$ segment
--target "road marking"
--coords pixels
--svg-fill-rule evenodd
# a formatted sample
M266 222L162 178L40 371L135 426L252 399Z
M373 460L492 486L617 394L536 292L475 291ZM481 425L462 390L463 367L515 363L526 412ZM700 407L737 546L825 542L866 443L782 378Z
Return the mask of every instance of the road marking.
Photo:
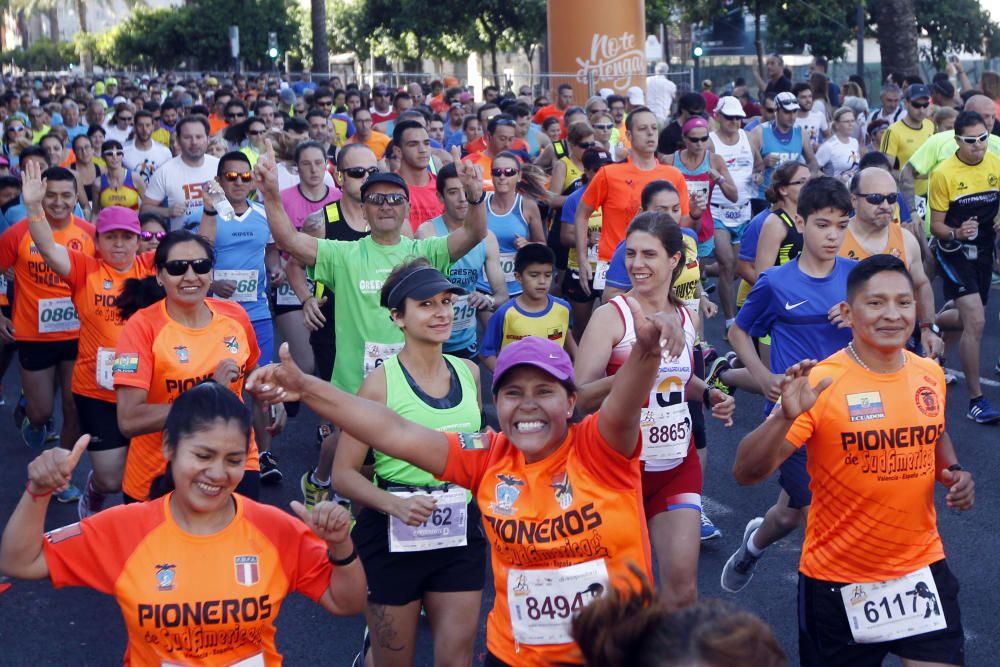
M702 508L705 513L711 517L725 516L733 514L733 509L726 505L707 496L702 495Z
M983 385L993 387L1000 387L1000 381L993 380L988 378L980 378L980 383ZM965 374L961 371L956 369L952 369L944 368L945 372L955 375L958 379L965 379Z

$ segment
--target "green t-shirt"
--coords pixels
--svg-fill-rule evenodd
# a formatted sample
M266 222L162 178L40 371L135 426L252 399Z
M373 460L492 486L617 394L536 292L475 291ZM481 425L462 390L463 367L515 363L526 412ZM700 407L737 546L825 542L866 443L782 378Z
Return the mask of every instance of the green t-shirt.
M356 241L318 240L316 264L308 269L308 276L334 292L334 324L336 339L336 358L331 383L346 392L357 393L365 376L386 359L401 350L404 339L403 333L391 320L387 310L380 306L380 293L384 280L395 267L408 260L421 256L427 258L430 264L447 276L452 263L449 252L447 236L417 240L404 237L394 246L379 245L369 236Z

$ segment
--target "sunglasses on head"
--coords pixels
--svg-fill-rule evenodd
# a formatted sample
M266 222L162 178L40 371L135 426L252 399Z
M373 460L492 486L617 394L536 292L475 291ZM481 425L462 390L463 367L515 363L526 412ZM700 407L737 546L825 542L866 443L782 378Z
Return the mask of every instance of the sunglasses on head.
M697 137L687 136L686 139L693 142L698 143L707 142L710 136L706 135L705 136Z
M369 176L378 172L377 167L371 167L367 168L363 167L354 167L343 169L342 172L350 178L357 179L367 178Z
M166 232L160 231L161 232L141 231L139 236L142 241L150 241L154 239L160 242L166 236Z
M927 102L922 102L924 103L916 102L910 102L910 104L913 108L918 109L923 109L928 107L930 103L929 101Z
M880 205L884 202L887 202L891 205L895 205L898 199L898 193L883 194L879 193L860 194L860 192L857 196L864 198L869 204L876 206Z
M198 275L205 275L212 271L213 265L212 261L208 258L202 258L191 260L170 260L166 262L163 267L167 274L176 277L185 275L189 267Z
M499 119L494 121L496 126L501 126L516 127L516 123L514 120L506 119Z
M514 168L509 167L507 168L495 168L491 169L491 173L493 177L498 177L502 176L510 178L518 174L520 169Z
M365 198L367 203L377 206L381 206L387 204L392 207L397 207L402 205L408 201L407 196L402 193L369 193Z
M103 151L102 154L105 157L123 157L125 153L121 150L110 150L108 151Z
M977 136L959 136L958 138L963 142L970 145L985 142L989 139L989 132L985 132Z
M234 182L238 179L245 183L250 183L253 179L253 173L250 171L241 172L233 171L228 171L223 174L223 176L227 182Z

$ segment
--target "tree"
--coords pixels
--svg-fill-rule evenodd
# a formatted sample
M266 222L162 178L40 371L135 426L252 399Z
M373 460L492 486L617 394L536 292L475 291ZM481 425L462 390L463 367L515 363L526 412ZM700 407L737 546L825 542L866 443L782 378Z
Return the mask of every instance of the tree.
M917 21L915 10L915 0L879 0L870 4L876 26L876 33L880 46L883 78L890 72L898 72L904 74L919 74L918 61Z
M991 56L989 44L1000 29L990 16L981 6L977 0L951 0L945 3L938 0L915 0L914 4L918 23L920 30L929 37L931 43L927 55L939 66L944 66L946 53L953 51L963 51Z
M326 0L310 0L311 49L313 70L324 72L329 71L329 53L326 32Z
M856 0L827 0L821 3L808 3L795 1L772 5L767 13L768 42L774 50L785 52L802 52L807 44L812 55L825 57L831 60L840 59L845 55L846 43L852 39L857 5Z

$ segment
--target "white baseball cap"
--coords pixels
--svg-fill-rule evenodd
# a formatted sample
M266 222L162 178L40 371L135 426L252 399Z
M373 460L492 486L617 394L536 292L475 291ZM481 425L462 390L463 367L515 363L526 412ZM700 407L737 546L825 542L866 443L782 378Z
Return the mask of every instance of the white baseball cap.
M719 98L718 102L714 110L716 114L721 114L725 116L736 117L741 117L745 118L746 114L741 104L737 98L733 96L724 96Z
M639 86L633 86L628 88L626 94L629 103L633 105L645 105L644 91Z

